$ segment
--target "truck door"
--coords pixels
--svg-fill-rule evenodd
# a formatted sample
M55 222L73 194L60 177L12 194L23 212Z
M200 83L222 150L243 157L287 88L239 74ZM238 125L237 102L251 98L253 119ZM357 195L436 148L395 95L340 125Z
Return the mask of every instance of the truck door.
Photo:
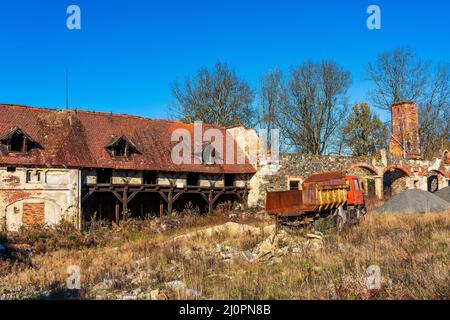
M353 179L354 195L355 205L361 205L364 203L363 192L358 179L356 178Z

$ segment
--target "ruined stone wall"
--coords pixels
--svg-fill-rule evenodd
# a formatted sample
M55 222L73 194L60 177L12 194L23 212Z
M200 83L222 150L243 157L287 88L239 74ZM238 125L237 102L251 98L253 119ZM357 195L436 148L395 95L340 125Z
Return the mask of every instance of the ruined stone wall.
M364 160L353 157L337 156L323 156L303 154L284 153L286 154L280 154L279 162L269 161L260 164L257 174L250 180L250 186L252 189L249 195L249 206L262 205L264 202L266 191L280 191L289 189L290 181L295 182L291 185L300 185L306 178L312 174L326 171L347 170L355 164L365 164L372 167L372 163ZM365 171L360 171L362 176L368 175ZM356 171L353 173L358 175Z
M79 183L79 170L73 169L25 168L21 167L13 168L0 167L0 228L14 231L18 230L22 225L31 226L44 224L49 225L58 224L63 218L79 227L80 219L80 209L79 198L80 194Z

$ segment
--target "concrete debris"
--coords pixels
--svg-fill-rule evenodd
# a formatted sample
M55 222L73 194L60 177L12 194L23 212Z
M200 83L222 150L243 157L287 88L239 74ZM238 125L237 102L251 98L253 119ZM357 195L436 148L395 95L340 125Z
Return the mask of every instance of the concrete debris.
M320 250L323 246L323 239L321 235L316 232L307 234L305 237L301 235L294 235L286 233L284 230L280 230L275 236L271 235L256 246L252 251L253 255L259 260L267 261L270 263L276 263L280 262L281 257L291 254L294 255L301 255L309 251L315 251Z
M103 291L111 289L113 287L114 283L112 280L106 279L101 282L95 285L92 289L94 291Z
M269 228L260 228L238 223L232 222L227 222L227 223L220 225L192 232L182 235L175 237L174 241L189 239L197 237L213 237L223 233L229 236L234 237L245 234L250 235L260 235L265 233L273 229L274 227L269 226Z
M201 292L198 291L191 288L187 288L185 283L182 281L177 280L173 281L170 281L165 284L167 288L173 291L180 297L182 297L188 299L199 299L201 296Z
M177 280L173 281L171 281L166 283L165 285L170 289L176 291L182 289L184 289L186 287L184 282Z

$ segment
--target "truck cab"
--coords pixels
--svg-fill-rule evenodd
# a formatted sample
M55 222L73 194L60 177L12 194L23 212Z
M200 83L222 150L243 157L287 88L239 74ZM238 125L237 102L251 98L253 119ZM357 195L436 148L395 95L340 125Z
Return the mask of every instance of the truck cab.
M362 208L365 206L364 195L362 187L358 177L354 176L346 176L345 179L347 186L347 204L348 206L352 206L356 208Z

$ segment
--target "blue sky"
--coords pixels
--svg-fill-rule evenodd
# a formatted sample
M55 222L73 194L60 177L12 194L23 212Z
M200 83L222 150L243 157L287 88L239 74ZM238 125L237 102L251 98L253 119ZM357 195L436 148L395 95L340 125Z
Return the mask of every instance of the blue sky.
M349 92L351 102L366 100L370 84L364 80L364 66L381 52L400 46L411 46L425 59L450 63L450 1L435 1L404 0L394 1L367 0L351 1L286 1L236 0L218 1L149 1L59 0L17 1L0 2L0 102L56 108L65 107L65 69L70 71L70 107L83 109L133 114L156 118L167 118L167 104L172 101L170 89L173 81L195 73L202 65L211 66L218 60L227 62L256 89L262 73L275 67L288 71L290 67L306 60L333 59L352 72L353 84ZM366 29L366 9L371 3L381 6L382 30L373 31ZM67 30L66 25L66 7L76 3L81 9L81 30Z

